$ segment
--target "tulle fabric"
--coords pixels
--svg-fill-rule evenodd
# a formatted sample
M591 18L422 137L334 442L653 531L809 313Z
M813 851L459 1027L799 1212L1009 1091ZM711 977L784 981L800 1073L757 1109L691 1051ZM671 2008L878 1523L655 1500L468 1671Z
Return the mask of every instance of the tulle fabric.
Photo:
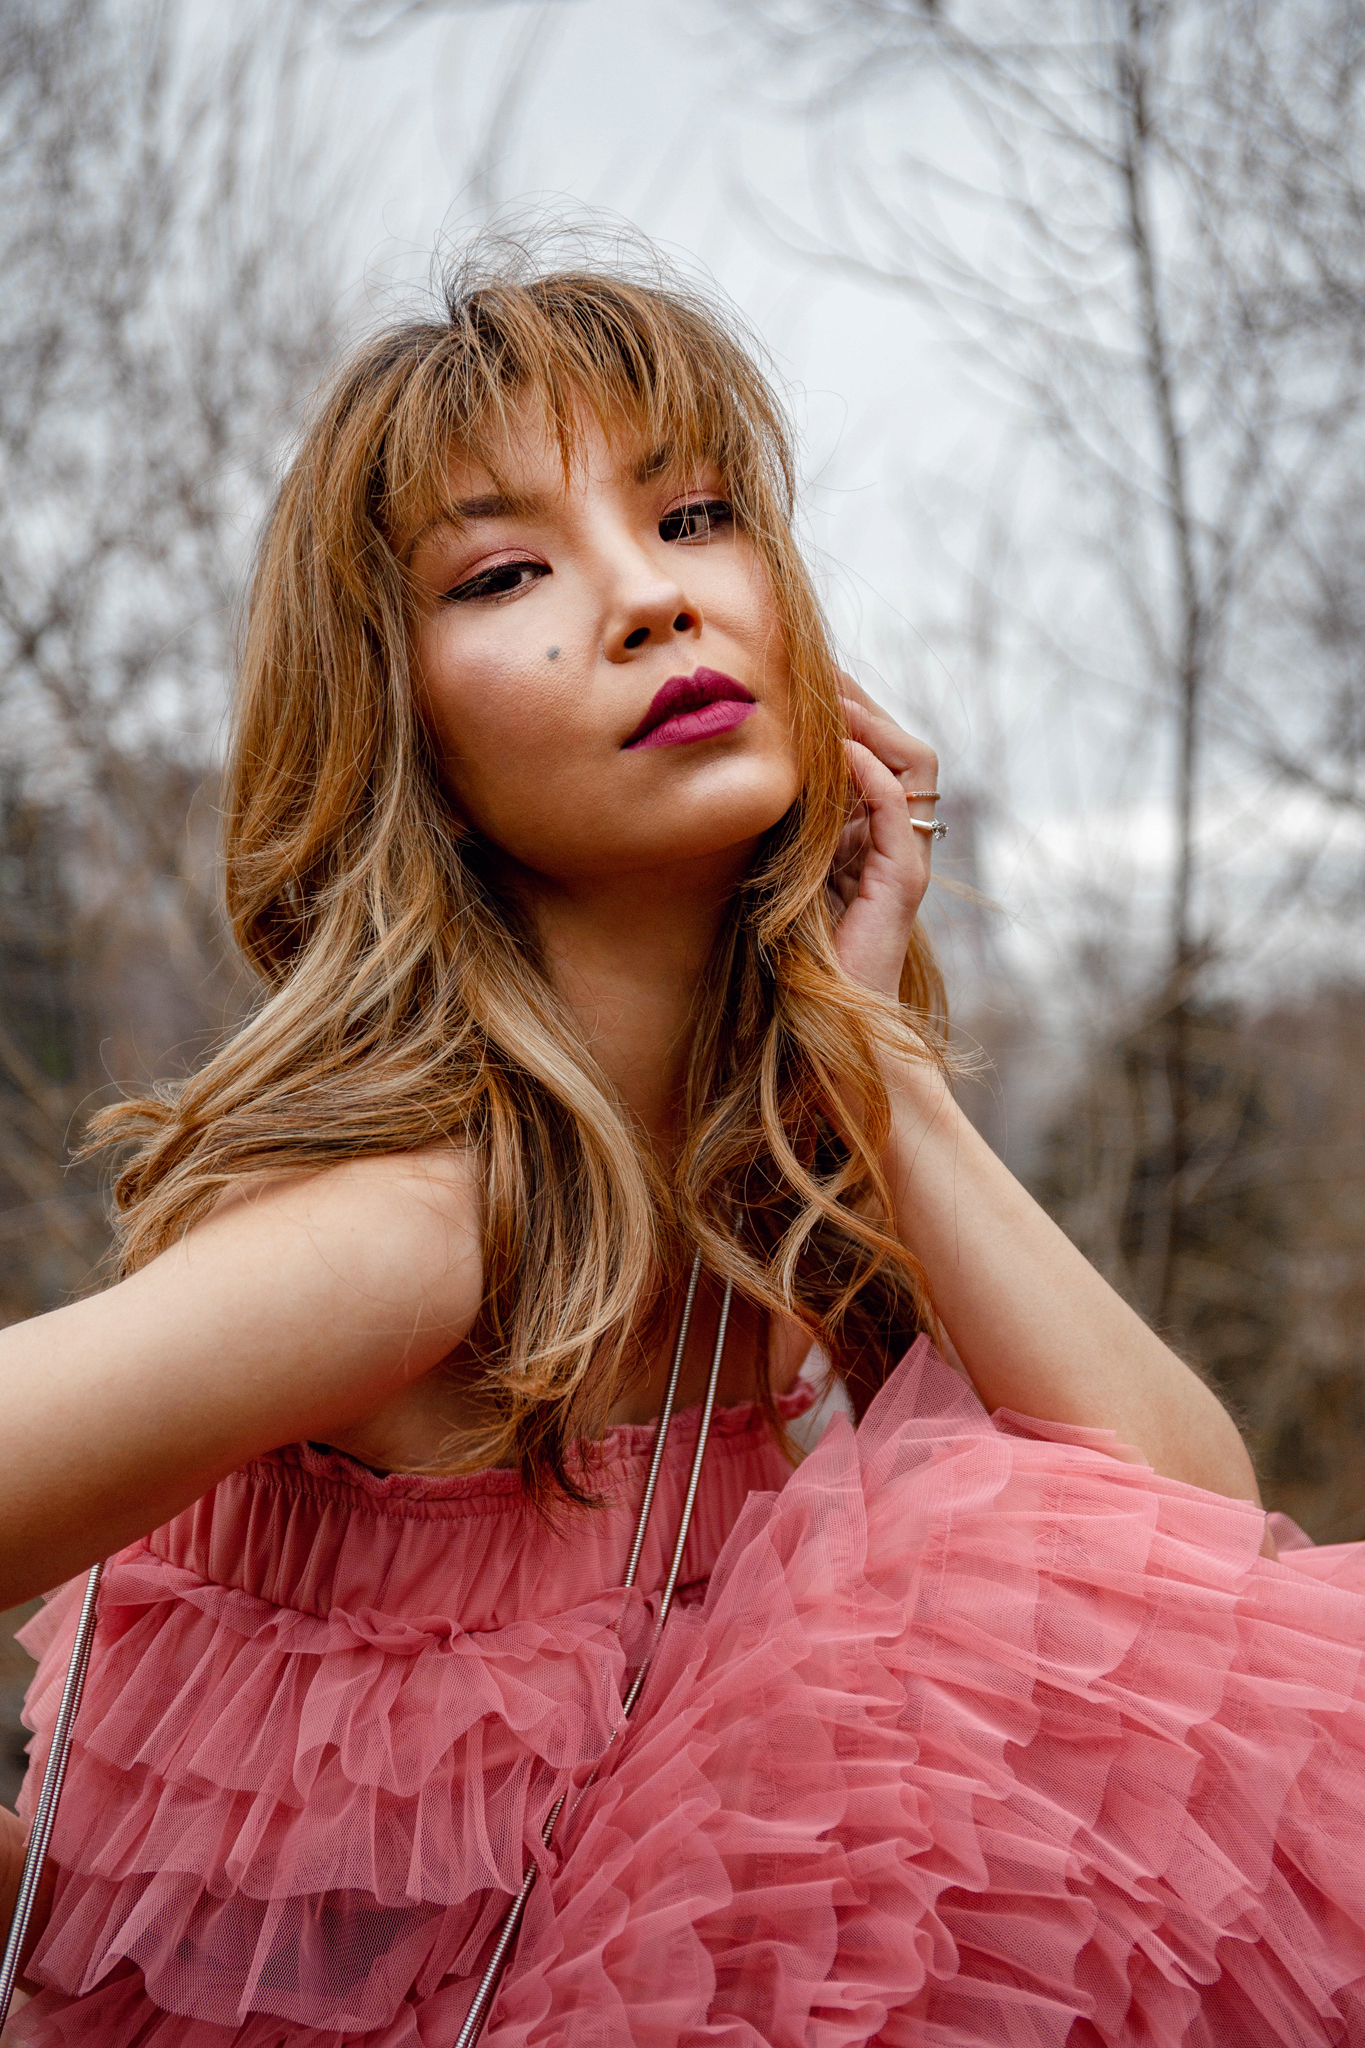
M653 1599L619 1590L651 1432L617 1431L593 1458L614 1505L549 1533L529 1515L508 1473L441 1481L375 1478L344 1460L296 1448L249 1469L112 1565L56 1841L57 1901L28 1973L44 1987L15 2023L16 2039L117 2048L430 2048L453 2041L505 1907L533 1855L542 1870L484 2039L493 2048L587 2039L597 2045L906 2043L1015 2048L1365 2042L1365 1553L1312 1547L1284 1524L1281 1560L1261 1558L1264 1516L1156 1475L1110 1437L985 1412L921 1339L855 1431L838 1418L792 1475L751 1408L720 1416L674 1610L635 1718L590 1783L653 1625ZM32 1627L43 1660L29 1701L40 1767L75 1619L71 1588ZM677 1422L639 1583L662 1582L696 1425ZM545 1814L568 1791L552 1849L538 1840Z

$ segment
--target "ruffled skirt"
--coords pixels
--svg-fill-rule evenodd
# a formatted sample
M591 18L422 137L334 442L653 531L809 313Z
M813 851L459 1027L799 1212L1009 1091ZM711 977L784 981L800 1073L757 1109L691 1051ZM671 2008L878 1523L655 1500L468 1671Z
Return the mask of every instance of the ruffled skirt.
M1102 1435L986 1414L921 1339L855 1431L839 1419L785 1485L751 1493L694 1596L671 1616L636 1715L590 1784L651 1625L651 1602L609 1591L562 1614L466 1633L450 1621L374 1609L306 1615L215 1584L135 1548L113 1566L56 1842L57 1904L28 1971L44 1987L13 2024L16 2040L117 2048L449 2048L526 1860L541 1871L483 2040L492 2048L582 2040L602 2048L691 2042L760 2048L871 2042L982 2048L1153 2048L1365 2042L1365 1548L1296 1546L1265 1560L1262 1514L1158 1476ZM37 1625L47 1647L31 1701L40 1762L75 1618L70 1588ZM566 1817L547 1851L539 1827L563 1791Z

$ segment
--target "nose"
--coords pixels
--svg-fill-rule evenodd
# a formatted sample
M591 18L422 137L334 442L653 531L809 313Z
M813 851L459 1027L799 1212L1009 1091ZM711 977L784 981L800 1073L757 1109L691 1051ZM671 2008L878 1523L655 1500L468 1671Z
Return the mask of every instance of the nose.
M606 652L609 659L620 662L649 647L675 643L684 636L695 636L701 628L701 614L676 582L661 579L651 563L650 573L629 589L622 591L606 635Z

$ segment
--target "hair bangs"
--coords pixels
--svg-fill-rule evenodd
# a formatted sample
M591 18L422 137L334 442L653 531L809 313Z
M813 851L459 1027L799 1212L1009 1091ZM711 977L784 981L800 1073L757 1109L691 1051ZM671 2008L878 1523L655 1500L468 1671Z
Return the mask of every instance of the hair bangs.
M686 473L714 463L741 522L756 533L790 521L795 493L794 463L785 423L747 349L698 303L590 272L559 272L529 282L475 281L447 296L448 324L408 377L393 415L374 509L400 557L427 523L442 517L448 462L455 451L484 468L496 488L505 488L508 451L540 425L569 477L581 459L583 429L589 423L611 442L629 441L650 465Z

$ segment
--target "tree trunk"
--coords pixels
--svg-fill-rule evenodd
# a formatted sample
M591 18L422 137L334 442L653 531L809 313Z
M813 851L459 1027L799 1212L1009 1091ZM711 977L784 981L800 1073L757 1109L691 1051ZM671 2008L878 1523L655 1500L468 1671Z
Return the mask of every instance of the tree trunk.
M1160 1008L1165 1022L1165 1063L1169 1118L1166 1170L1148 1182L1156 1209L1145 1235L1150 1254L1145 1307L1159 1323L1169 1323L1175 1304L1191 1146L1191 1000L1200 951L1193 929L1198 745L1205 662L1205 624L1189 494L1185 445L1174 401L1169 349L1150 219L1148 90L1151 28L1148 0L1129 0L1127 41L1120 52L1119 96L1125 119L1123 164L1129 248L1134 269L1143 345L1144 374L1160 448L1167 524L1177 587L1178 621L1173 681L1176 740L1174 803L1175 848L1169 911L1168 961Z

